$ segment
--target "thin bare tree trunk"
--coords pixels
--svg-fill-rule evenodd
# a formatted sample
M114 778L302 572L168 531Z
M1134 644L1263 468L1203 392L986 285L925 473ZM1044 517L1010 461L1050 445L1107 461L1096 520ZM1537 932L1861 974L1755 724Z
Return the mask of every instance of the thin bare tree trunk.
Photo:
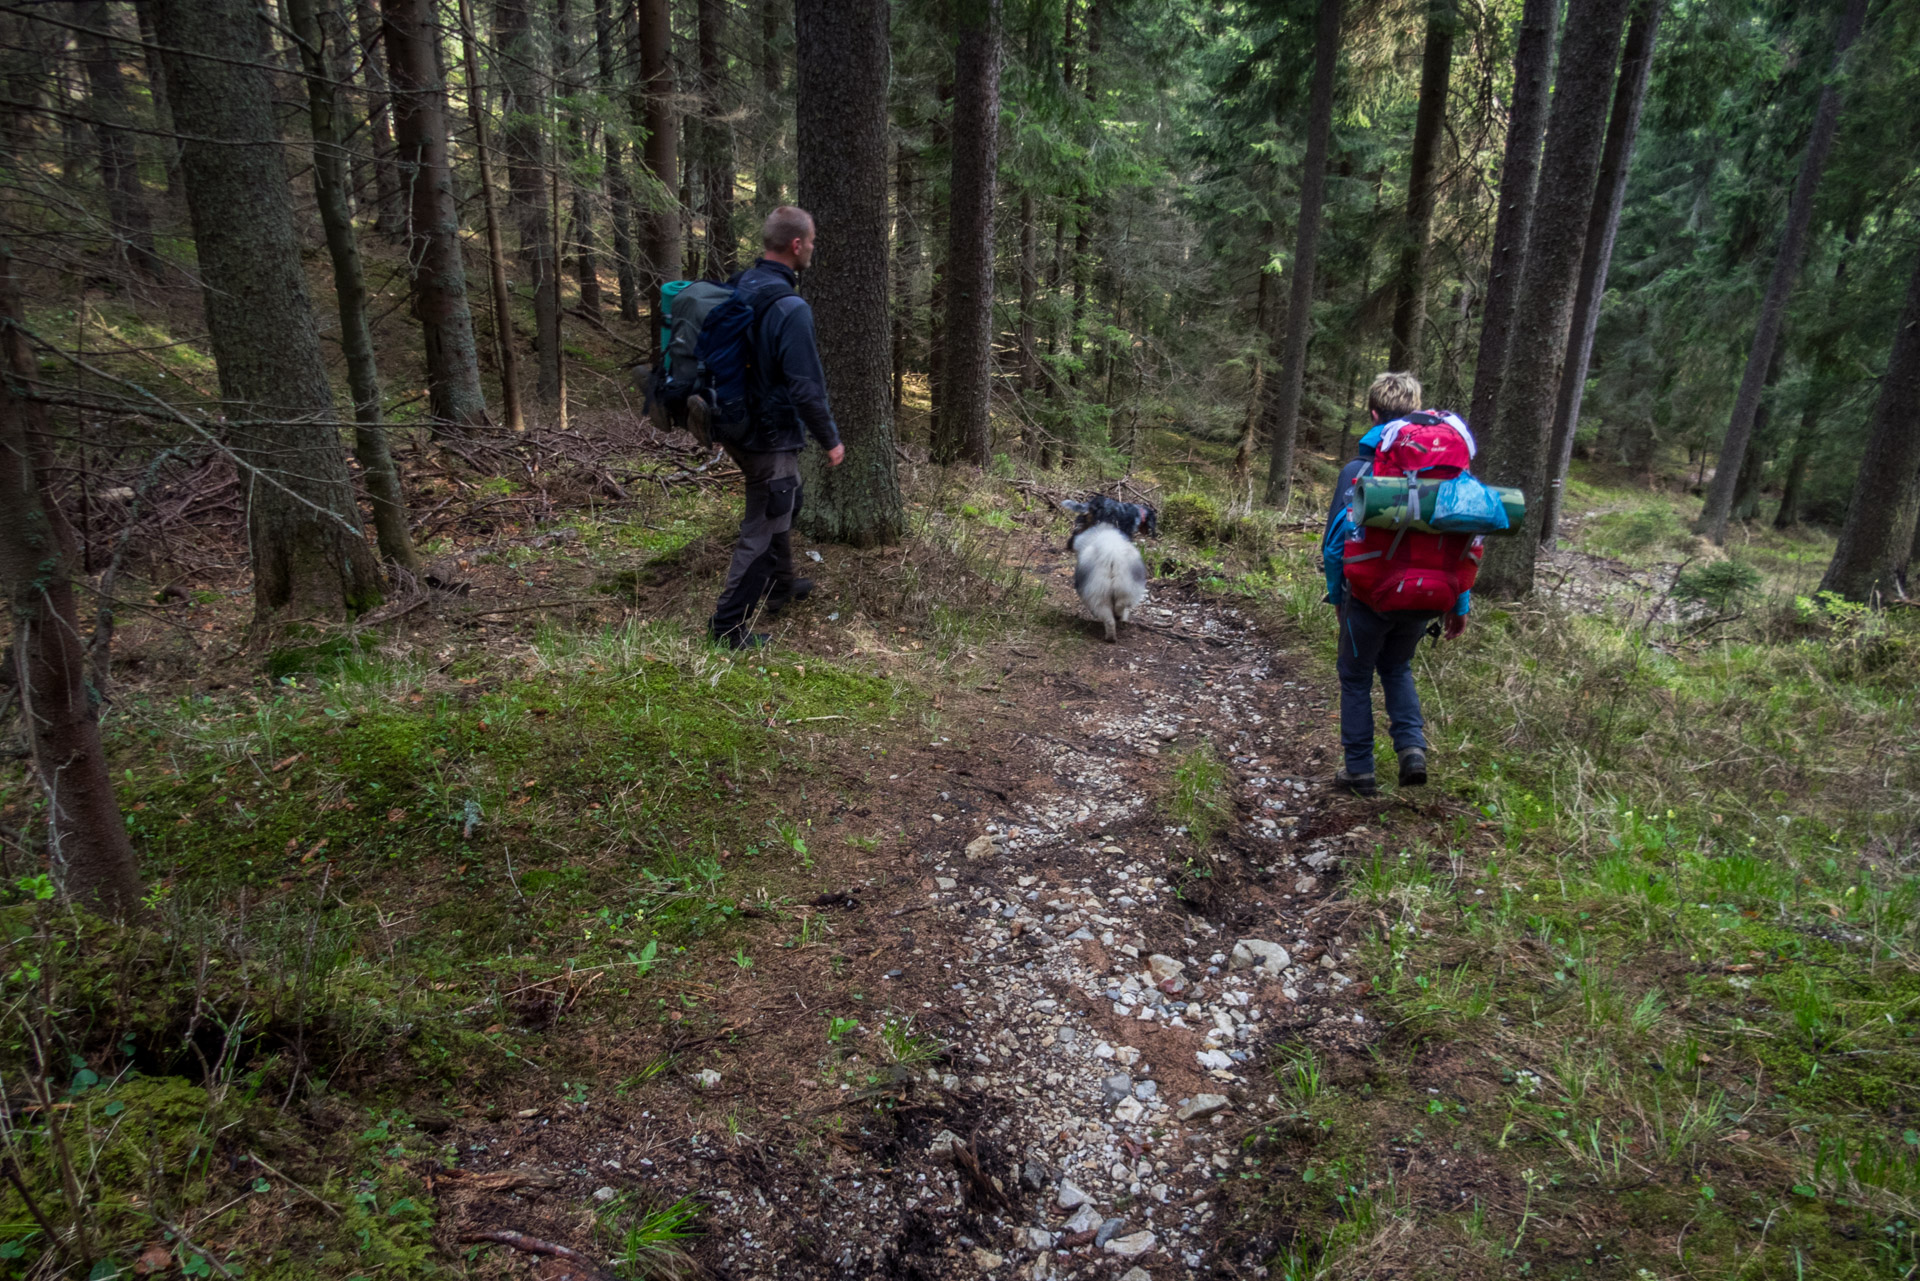
M1529 595L1533 587L1542 491L1547 479L1551 427L1593 202L1629 0L1578 0L1571 7L1563 41L1536 201L1513 321L1515 332L1526 337L1510 354L1494 432L1482 432L1484 469L1495 483L1520 487L1533 501L1525 529L1513 537L1490 540L1479 584L1496 599Z
M669 0L636 0L637 21L634 36L640 75L634 86L635 123L644 125L646 136L643 157L644 190L637 193L645 232L641 242L646 261L644 279L656 332L666 319L661 309L660 285L682 275L677 144L678 127L673 108L674 85L670 61L672 42Z
M72 583L77 569L73 533L53 496L54 460L44 404L21 395L19 387L36 379L38 362L18 324L22 318L10 249L0 244L0 326L4 326L5 376L0 378L0 578L9 599L14 676L35 770L47 797L48 850L56 883L66 897L105 914L124 918L140 907L142 889L136 858L115 798L87 680L86 657Z
M1552 470L1542 512L1540 542L1552 548L1563 505L1563 490L1570 466L1593 345L1601 313L1606 281L1623 204L1638 125L1648 83L1664 0L1637 0L1630 19L1605 140L1574 307L1570 346L1558 392L1549 457Z
M496 0L494 35L500 50L501 81L502 145L509 161L509 209L516 214L519 241L518 260L529 275L534 297L536 373L535 397L543 406L558 406L561 394L560 265L556 252L554 219L560 211L551 204L542 85L542 58L532 32L529 0Z
M1811 233L1815 199L1837 133L1847 53L1863 30L1868 0L1848 0L1836 33L1830 73L1821 90L1802 163L1790 201L1780 243L1760 309L1755 333L1730 420L1717 456L1716 471L1695 531L1717 544L1724 543L1738 480L1739 465L1747 450L1766 377Z
M992 316L994 289L993 218L997 187L1000 57L1000 0L954 0L953 17L957 36L949 198L949 245L945 373L940 430L934 440L933 459L943 463L962 461L985 467L991 456Z
M406 242L414 315L422 326L431 418L440 423L483 426L489 419L480 383L476 344L461 253L458 211L450 170L446 97L440 66L436 17L432 0L382 0L383 25L394 111L396 161L403 188L411 193Z
M150 214L140 179L133 135L126 131L132 120L124 76L115 41L111 37L112 15L107 0L83 0L73 8L88 86L88 105L98 150L102 185L117 256L121 256L144 276L157 279L163 267L156 251Z
M493 311L496 358L500 370L502 410L510 431L525 431L517 350L513 341L511 296L505 273L505 254L493 179L484 99L478 69L474 24L469 0L459 0L463 61L466 77L467 103L473 134L487 239L490 293Z
M403 491L382 418L380 385L368 312L368 294L349 204L349 170L337 112L337 83L328 54L329 45L313 0L283 0L288 21L297 40L305 74L314 147L313 186L333 271L344 357L355 414L355 451L370 498L381 558L416 576L420 567L411 540Z
M1494 236L1470 408L1470 421L1484 428L1493 426L1503 379L1534 203L1552 73L1555 33L1561 0L1525 0L1515 55L1515 84L1498 193L1499 209Z
M613 246L621 319L631 324L639 324L639 289L634 254L632 218L632 196L624 165L622 146L613 127L603 129L607 190L611 215ZM613 24L609 0L594 0L596 49L599 91L610 97L614 96L615 76Z
M894 301L892 337L892 405L896 422L904 400L904 387L908 368L912 313L912 286L919 253L917 226L911 203L912 172L910 150L903 144L898 147L895 166L894 233L895 261L892 284Z
M1311 310L1333 110L1334 77L1340 49L1342 0L1317 0L1315 58L1310 99L1306 149L1301 172L1301 201L1296 233L1287 318L1279 372L1269 470L1264 497L1269 506L1287 507L1292 495L1294 458L1311 326Z
M1411 149L1405 239L1400 256L1388 362L1390 369L1417 371L1421 363L1431 224L1436 201L1436 174L1445 122L1455 35L1458 18L1454 0L1429 0L1415 133Z
M1036 344L1035 308L1038 285L1038 231L1034 199L1030 190L1022 190L1020 207L1020 278L1019 331L1018 338L1020 354L1019 385L1022 392L1030 395L1038 384L1038 366Z
M368 131L373 159L377 233L391 241L407 234L407 198L402 188L391 119L392 111L387 76L379 47L383 25L375 0L354 0L355 19L361 48L361 58L367 89Z

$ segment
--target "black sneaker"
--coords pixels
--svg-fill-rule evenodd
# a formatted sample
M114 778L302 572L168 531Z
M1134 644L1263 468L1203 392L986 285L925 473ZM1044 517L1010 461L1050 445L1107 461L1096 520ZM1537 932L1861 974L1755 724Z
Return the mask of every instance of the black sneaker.
M1400 787L1421 786L1427 784L1427 764L1424 750L1416 748L1407 750L1399 754L1399 765L1398 780Z
M1377 795L1378 789L1375 773L1352 774L1344 766L1337 771L1334 780L1335 789L1346 791L1358 796L1369 797Z
M807 600L815 587L811 579L796 577L787 591L771 593L766 599L764 607L769 617L776 617L787 605Z

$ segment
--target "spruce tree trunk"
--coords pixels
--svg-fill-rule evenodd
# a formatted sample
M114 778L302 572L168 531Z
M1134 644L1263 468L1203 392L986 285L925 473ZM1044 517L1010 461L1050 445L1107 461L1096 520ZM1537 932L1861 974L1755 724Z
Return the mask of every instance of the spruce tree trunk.
M502 143L509 165L509 210L515 217L519 241L518 261L527 272L534 297L536 372L535 398L544 406L557 406L561 400L560 265L555 250L555 228L551 220L559 211L550 206L549 163L544 126L543 59L532 32L529 0L496 0L494 38L500 50Z
M677 125L673 108L674 84L670 62L672 41L670 0L637 0L634 40L640 73L629 101L636 124L645 128L642 174L646 179L637 195L643 232L640 238L645 261L643 278L656 333L663 323L659 286L682 275L678 192Z
M1491 255L1469 418L1483 430L1494 424L1512 330L1513 308L1517 299L1535 198L1552 72L1555 35L1561 0L1525 0L1515 54L1515 82L1498 193L1499 209Z
M1035 307L1038 284L1038 230L1034 199L1030 190L1023 190L1021 197L1019 237L1020 253L1018 340L1020 356L1019 385L1022 394L1031 395L1039 383L1036 344Z
M383 26L394 114L396 163L403 190L410 193L406 239L413 312L422 327L429 396L429 415L438 423L482 426L489 421L480 382L475 338L461 253L458 212L450 171L445 88L440 66L435 8L432 0L382 0Z
M565 160L554 169L556 177L565 177L571 193L570 235L571 257L581 312L591 323L600 324L602 303L595 229L598 202L596 189L572 177L591 157L593 146L579 106L587 87L578 74L578 51L573 40L571 0L556 0L556 43L553 75L565 103ZM558 196L553 206L556 220L560 216Z
M247 0L153 0L156 32L164 52L175 114L182 136L182 164L204 293L205 315L236 460L245 482L256 617L335 617L362 612L380 602L379 568L363 536L306 283L267 77L257 66L229 59L230 51L255 47L260 38L260 19Z
M37 377L37 361L17 323L23 318L10 249L0 244L0 341L5 347L4 377L0 377L0 579L10 606L12 672L36 773L46 793L47 845L55 881L64 896L102 914L124 918L140 907L142 889L136 858L117 805L88 685L86 655L72 583L78 569L73 533L54 497L55 462L44 404L19 395L15 385Z
M1796 437L1773 526L1777 530L1789 530L1798 523L1802 490L1814 443L1817 439L1821 415L1821 403L1810 388L1804 405L1800 427Z
M407 234L407 198L402 188L391 119L392 111L386 69L379 47L383 25L375 0L353 0L361 52L361 62L367 90L368 134L373 160L376 231L388 240L396 241Z
M624 167L622 146L613 127L603 129L607 192L610 210L620 318L631 324L639 324L639 291L634 259L631 192ZM615 97L615 55L612 17L609 0L594 0L598 91L611 99Z
M1920 401L1920 262L1917 258L1894 337L1867 444L1832 560L1820 586L1859 603L1904 597L1908 571L1920 541L1920 421L1913 409Z
M1810 237L1816 194L1832 150L1842 103L1841 93L1847 53L1860 34L1866 16L1867 0L1848 0L1836 33L1830 73L1820 92L1802 164L1789 203L1785 225L1760 310L1753 341L1728 426L1718 453L1715 475L1694 532L1723 544L1738 480L1739 465L1748 447L1766 376Z
M1540 541L1543 546L1552 547L1563 505L1563 490L1571 462L1594 340L1602 309L1606 280L1623 204L1637 129L1646 91L1664 0L1637 0L1630 19L1605 140L1575 300L1569 350L1556 401L1550 457L1552 468L1542 514Z
M940 431L934 442L933 461L944 463L963 461L983 467L990 461L994 274L994 213L997 189L1001 0L953 0L953 19L957 36L949 209L948 277L945 373Z
M1454 0L1429 0L1415 131L1410 159L1405 239L1400 255L1388 363L1390 370L1418 371L1421 361L1431 225L1437 195L1435 181L1444 130L1455 34L1458 18Z
M298 43L306 80L314 155L312 173L315 195L333 270L343 352L355 414L355 451L369 494L381 558L416 576L420 568L411 540L403 492L382 419L380 386L368 312L368 294L351 216L347 152L341 141L337 80L331 72L330 46L312 0L284 0L284 11ZM336 28L336 40L345 29Z
M735 161L732 127L726 122L724 60L722 51L725 19L724 0L697 0L697 50L702 111L700 128L703 139L701 163L709 277L721 280L729 279L738 268L738 239L733 220Z
M895 173L894 224L895 261L892 281L894 314L892 322L893 370L892 405L896 422L904 400L904 386L910 358L909 346L912 329L912 288L919 252L917 226L911 200L912 170L909 150L903 143L897 150Z
M1607 124L1607 106L1612 92L1629 0L1578 0L1571 6L1561 51L1544 155L1513 321L1514 332L1525 337L1510 352L1494 432L1482 431L1484 475L1493 483L1521 487L1531 501L1525 530L1511 537L1490 539L1479 579L1481 589L1498 598L1514 598L1532 592L1556 393L1567 344Z
M1317 0L1315 58L1310 99L1306 149L1301 172L1301 204L1297 225L1286 325L1276 389L1270 463L1264 498L1269 506L1287 507L1292 496L1294 458L1310 331L1316 257L1321 225L1333 108L1334 78L1340 50L1342 0Z
M88 105L98 150L102 186L116 254L149 279L159 277L162 265L155 248L151 219L140 178L133 134L126 131L132 120L117 44L111 37L112 15L107 0L84 0L75 6L77 36L88 85Z
M492 311L494 347L500 375L502 413L509 431L525 431L517 349L514 342L511 298L506 279L501 221L495 197L492 163L488 137L486 109L476 50L477 34L469 0L458 0L463 64L466 76L466 96L487 241L487 260Z
M1757 517L1761 478L1773 444L1768 435L1773 405L1773 392L1779 378L1786 343L1776 343L1775 353L1769 365L1759 406L1756 411L1752 436L1740 467L1731 516L1735 521L1748 522Z
M150 7L137 3L135 7L142 43L142 59L150 91L154 127L164 135L159 141L166 182L166 208L170 217L184 209L185 200L180 171L178 139L173 136L173 119L168 97L164 68L153 32Z
M768 134L765 139L757 177L757 206L762 214L783 203L786 168L783 154L784 132L780 100L783 82L781 63L778 54L778 44L783 14L782 0L760 0L760 37L758 45L759 80L767 101Z
M829 469L820 450L810 447L801 457L806 496L801 511L802 526L813 538L869 546L898 541L905 521L897 477L889 382L888 285L888 156L889 11L886 0L799 0L795 7L799 199L817 221L818 245L803 290L812 307L832 405L847 452L841 467Z

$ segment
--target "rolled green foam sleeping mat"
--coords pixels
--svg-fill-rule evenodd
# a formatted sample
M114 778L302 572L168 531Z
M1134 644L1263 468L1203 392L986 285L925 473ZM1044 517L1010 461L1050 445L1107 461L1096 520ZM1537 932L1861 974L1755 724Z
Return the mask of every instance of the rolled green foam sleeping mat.
M1361 523L1372 528L1399 528L1406 516L1408 479L1404 477L1366 477L1357 480L1364 506ZM1508 529L1492 532L1489 537L1517 533L1524 524L1526 511L1524 493L1516 488L1489 486L1500 500L1508 518ZM1426 522L1434 513L1439 481L1424 481L1420 489L1420 510L1409 527L1426 532L1437 532Z

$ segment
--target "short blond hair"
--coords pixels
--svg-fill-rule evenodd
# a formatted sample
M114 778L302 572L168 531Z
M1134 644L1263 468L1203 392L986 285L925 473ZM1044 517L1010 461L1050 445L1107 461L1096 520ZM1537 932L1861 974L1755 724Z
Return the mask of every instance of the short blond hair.
M1391 421L1421 408L1422 386L1417 377L1409 371L1388 371L1378 375L1369 386L1367 397L1368 408L1378 414L1382 421Z

